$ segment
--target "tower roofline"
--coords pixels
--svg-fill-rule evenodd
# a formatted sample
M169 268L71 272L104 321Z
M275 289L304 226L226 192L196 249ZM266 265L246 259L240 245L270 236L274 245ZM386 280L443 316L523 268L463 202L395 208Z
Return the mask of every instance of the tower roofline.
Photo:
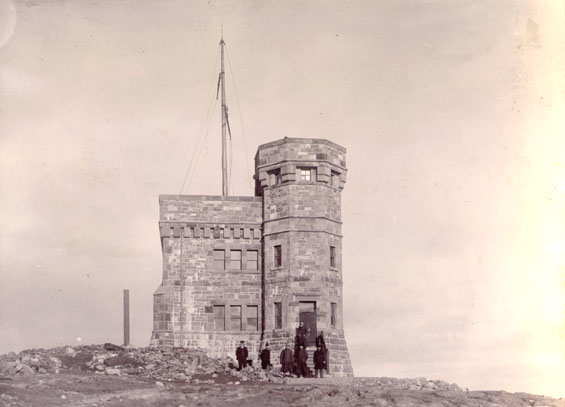
M285 138L277 140L267 143L259 145L257 149L257 152L262 149L272 147L283 144L288 143L316 144L324 144L336 149L346 154L346 148L330 141L326 139L314 138L295 138L285 137Z

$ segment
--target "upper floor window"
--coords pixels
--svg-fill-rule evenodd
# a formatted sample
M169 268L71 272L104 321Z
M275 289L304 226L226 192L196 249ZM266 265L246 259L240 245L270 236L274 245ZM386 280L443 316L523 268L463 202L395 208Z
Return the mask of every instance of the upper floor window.
M296 177L298 181L315 181L316 179L316 168L312 167L297 167L296 172Z
M225 269L225 250L214 250L213 255L214 268L217 269Z
M256 250L248 250L246 256L246 269L249 270L258 270L258 251Z
M330 267L335 268L336 266L336 247L332 246L330 246Z
M336 322L337 316L337 303L332 303L334 302L330 303L330 312L331 310L330 317L330 324L332 328L335 328L336 326L337 320Z
M335 188L339 188L340 182L340 175L339 173L335 171L331 171L331 186Z
M230 269L233 270L241 270L242 266L242 254L241 250L231 250L230 255Z
M282 267L282 249L281 245L278 245L274 246L274 267Z
M281 177L281 173L280 169L276 169L267 172L269 181L269 186L272 186L281 184L282 179Z

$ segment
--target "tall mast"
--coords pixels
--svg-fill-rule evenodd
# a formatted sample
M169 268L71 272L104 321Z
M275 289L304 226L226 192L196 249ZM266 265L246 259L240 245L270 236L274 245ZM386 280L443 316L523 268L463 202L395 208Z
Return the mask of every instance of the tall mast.
M221 96L222 100L221 117L222 121L221 125L222 135L222 196L228 196L228 187L227 164L226 129L228 125L227 116L227 109L225 91L225 84L224 61L224 51L225 43L223 39L223 27L222 30L222 35L220 43L221 49L221 70L219 80L221 88Z

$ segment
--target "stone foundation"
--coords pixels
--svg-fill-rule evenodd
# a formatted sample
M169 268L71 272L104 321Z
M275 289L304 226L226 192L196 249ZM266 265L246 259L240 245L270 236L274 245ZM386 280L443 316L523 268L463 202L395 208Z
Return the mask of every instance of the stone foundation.
M259 333L252 334L248 333L243 334L236 332L232 333L228 332L224 333L211 331L207 332L177 332L174 334L165 333L153 335L150 346L173 346L189 348L199 348L206 349L207 356L213 358L222 358L228 356L236 360L235 352L241 340L244 340L249 353L249 358L255 362L258 358L260 351L261 342Z
M329 354L329 373L334 377L353 377L354 375L343 331L328 332L324 331L324 338ZM269 343L271 350L271 362L276 370L280 370L280 353L284 348L286 343L289 343L289 348L294 351L294 334L284 331L275 331L266 334L262 343ZM315 343L311 343L307 348L309 356L308 364L313 371L313 353L315 350Z

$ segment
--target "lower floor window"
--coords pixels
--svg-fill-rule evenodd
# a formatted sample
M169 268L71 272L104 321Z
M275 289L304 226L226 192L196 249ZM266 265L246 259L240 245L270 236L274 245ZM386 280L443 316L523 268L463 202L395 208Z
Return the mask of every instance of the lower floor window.
M256 305L249 305L246 307L247 319L247 330L250 331L257 331L258 329L258 306Z
M240 331L242 330L241 319L241 306L239 305L233 305L231 306L230 307L230 330L235 331Z
M223 305L217 305L213 307L214 329L214 330L219 331L224 331L225 329L225 306Z
M259 331L259 305L228 305L214 305L206 308L206 312L212 312L213 331Z
M282 329L282 303L280 302L276 302L275 304L274 302L275 322L275 329Z

